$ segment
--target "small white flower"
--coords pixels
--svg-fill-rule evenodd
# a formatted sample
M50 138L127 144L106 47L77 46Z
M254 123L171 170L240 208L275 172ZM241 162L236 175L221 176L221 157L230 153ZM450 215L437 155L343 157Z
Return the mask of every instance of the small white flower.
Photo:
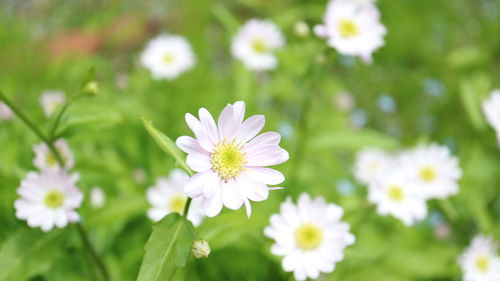
M324 24L315 26L315 33L319 36L327 39L328 45L342 54L347 55L359 56L366 62L372 62L372 53L380 47L384 45L384 37L387 32L386 27L380 23L380 13L374 4L370 3L361 4L357 1L347 0L330 0L327 7L327 10L324 16Z
M491 237L487 237L482 235L478 235L473 240L471 244L459 258L459 262L462 269L464 281L496 281L500 280L500 256L497 255L498 245Z
M427 208L425 200L405 174L400 171L395 171L376 181L371 183L369 189L369 200L377 205L377 212L382 215L391 215L399 219L405 224L409 226L425 218L427 214Z
M425 199L439 198L440 199L456 194L458 191L458 185L457 181L461 178L462 172L458 164L458 159L452 155L447 147L434 144L428 145L421 145L411 151L406 152L402 154L400 164L402 169L408 174L409 178L416 186L418 190Z
M147 45L141 55L140 59L142 64L145 68L149 69L152 75L156 79L163 79L172 80L194 67L196 59L190 44L184 37L178 35L164 34L151 40Z
M104 206L106 199L105 194L102 189L103 188L97 187L95 187L91 189L90 194L90 203L92 207L96 208L100 208Z
M312 199L304 192L299 198L297 205L293 204L290 198L280 205L280 214L273 214L270 218L270 226L266 227L264 231L265 235L275 240L275 244L271 248L272 253L279 256L283 256L282 265L286 272L293 272L296 280L303 280L308 278L317 279L321 273L328 273L333 271L337 262L343 260L344 256L343 251L345 247L354 243L355 238L349 231L349 224L340 221L344 210L335 204L329 204L321 197Z
M60 166L55 155L53 154L45 143L41 143L34 146L35 157L33 163L39 170L49 169L53 170L60 169ZM69 147L67 142L63 139L58 139L54 144L65 165L63 169L70 170L74 165L74 158L72 153Z
M189 179L185 187L186 194L192 198L201 198L205 214L210 217L217 215L221 210L223 205L234 210L238 209L245 203L247 215L251 215L251 206L249 200L256 201L262 201L268 198L270 186L284 182L284 177L279 171L265 167L280 164L288 160L288 153L279 146L280 136L277 132L267 132L257 136L264 126L265 120L263 115L255 115L243 121L245 112L245 102L237 102L233 105L228 104L219 116L217 124L209 112L204 107L199 110L199 120L191 114L186 114L186 121L196 138L182 136L177 139L176 143L179 148L188 154L186 161L188 166L197 173Z
M17 192L21 198L15 201L16 216L20 219L26 220L29 226L34 228L39 227L45 232L49 231L55 226L59 228L63 228L69 223L78 222L80 219L79 214L75 211L81 204L84 196L76 186L79 175L75 174L68 175L64 170L45 170L40 173L30 172L22 182Z
M495 89L490 93L490 97L482 103L483 112L489 124L493 127L496 132L498 141L500 144L500 89Z
M160 220L168 214L174 212L182 214L187 200L188 198L184 190L185 185L189 177L186 173L179 169L175 169L170 174L168 178L159 178L154 186L149 188L147 191L147 198L152 207L148 211L148 217L155 222ZM188 219L196 226L200 224L204 216L199 199L194 199L191 203L188 215Z
M40 99L40 103L44 112L47 117L50 117L55 111L58 107L62 105L66 102L66 98L64 92L59 90L47 90L49 91L44 91L41 95Z
M374 148L368 148L364 149L357 154L355 163L354 168L354 174L357 180L362 183L368 185L376 181L387 174L390 169L394 169L394 158L384 151Z
M13 113L11 110L5 103L1 102L0 103L0 120L9 120L13 118Z
M274 52L278 49L283 47L285 43L284 36L278 26L270 21L266 20L251 19L244 24L233 38L231 50L234 57L242 61L247 68L254 71L258 71L271 70L276 68L278 64L277 58L275 56Z

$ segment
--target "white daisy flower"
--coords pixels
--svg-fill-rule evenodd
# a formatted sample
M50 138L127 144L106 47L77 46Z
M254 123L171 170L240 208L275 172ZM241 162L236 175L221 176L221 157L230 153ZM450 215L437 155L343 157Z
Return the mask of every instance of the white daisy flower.
M426 217L427 213L427 208L425 200L416 189L415 187L405 174L399 171L396 171L381 178L377 181L370 184L369 191L369 200L373 203L377 205L377 212L382 215L391 215L397 218L407 225L410 226Z
M172 80L194 67L196 59L189 42L183 36L168 34L163 34L151 40L147 45L141 55L140 59L142 64L145 68L149 69L152 75L156 79L163 79Z
M483 111L484 114L488 122L495 130L497 134L497 139L500 144L500 89L496 89L491 92L491 93L488 99L484 101L482 105Z
M244 203L248 217L251 213L250 201L261 201L267 199L270 188L266 185L275 185L284 182L284 176L278 171L264 167L280 164L288 160L288 153L279 146L280 136L277 132L267 132L257 136L264 126L265 120L263 115L255 115L244 121L245 103L240 101L233 105L228 104L220 114L217 125L209 112L204 107L199 110L199 120L190 114L186 114L186 121L196 138L185 136L179 137L176 142L177 146L188 154L186 161L188 166L197 173L189 179L185 187L186 194L192 198L201 198L204 210L207 216L212 217L218 214L221 210L223 205L234 210L239 209Z
M34 228L39 227L45 232L49 231L55 226L59 228L63 228L69 223L78 222L80 219L79 214L75 211L81 204L84 196L76 186L79 174L69 174L62 170L45 170L40 173L30 172L22 182L17 191L21 198L15 201L16 216L20 219L26 220L29 226Z
M169 213L175 212L181 214L183 213L186 202L188 198L184 191L184 187L189 177L186 173L179 169L175 169L170 174L168 178L159 178L154 186L149 188L147 191L147 198L152 207L148 211L148 217L152 220L156 222L160 220ZM196 226L200 224L204 216L199 199L194 199L191 203L188 215L188 219Z
M386 35L387 31L385 27L380 21L380 13L374 4L370 3L361 4L357 1L347 0L330 0L327 7L327 10L324 16L324 24L315 26L315 33L319 36L327 39L328 45L342 54L346 55L359 56L366 62L372 62L372 53L380 47L384 45L384 41L383 37Z
M479 235L473 239L471 244L459 258L459 262L462 269L464 281L496 281L500 280L500 256L496 254L498 250L498 244L490 237Z
M10 108L4 103L2 102L0 102L0 120L8 120L12 119L14 115Z
M54 154L53 154L45 143L41 143L34 146L35 157L33 163L39 170L49 169L53 170L60 169L60 166ZM54 145L62 159L65 165L63 169L70 170L74 165L74 157L65 139L59 139L55 141Z
M255 71L262 71L276 69L278 62L274 53L277 49L282 48L285 44L284 36L279 27L270 21L266 20L251 19L242 26L232 40L231 52L234 57L242 61L246 68Z
M439 198L441 199L458 193L458 185L457 181L461 178L462 172L459 166L459 162L457 158L453 156L447 147L434 144L428 145L421 145L411 151L406 152L401 155L401 168L408 174L409 178L416 186L418 190L425 199Z
M279 256L283 256L282 265L286 272L293 272L296 280L303 280L307 278L317 279L321 273L328 273L333 271L336 263L344 259L343 251L346 246L354 244L355 238L349 231L350 225L340 221L343 214L343 209L335 204L329 204L321 197L312 199L305 193L301 193L297 205L293 204L290 198L280 205L280 214L273 214L270 218L271 225L264 229L265 235L275 240L275 244L271 248L272 253Z
M58 107L62 105L66 102L66 98L64 92L59 90L47 90L49 91L44 91L41 95L40 99L40 103L44 112L47 117L49 117L55 112Z
M98 187L95 187L91 189L90 194L90 202L91 206L95 208L99 208L103 207L106 201L106 197L104 192L103 192L102 188Z
M368 185L373 182L386 175L390 170L390 169L394 169L394 161L393 157L386 152L382 150L374 148L367 148L357 153L354 169L354 174L357 180L361 183Z

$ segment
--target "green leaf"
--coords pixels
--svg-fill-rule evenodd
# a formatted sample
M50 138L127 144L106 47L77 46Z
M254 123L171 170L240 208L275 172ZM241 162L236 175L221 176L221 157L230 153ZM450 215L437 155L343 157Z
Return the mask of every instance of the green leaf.
M170 154L175 160L178 166L185 170L189 175L193 175L194 173L187 165L184 159L183 153L179 150L174 142L168 137L160 131L155 128L151 121L143 117L140 117L146 129L163 151L164 150L167 154Z
M143 197L131 196L127 197L112 199L103 208L98 211L92 213L87 216L86 226L91 227L102 225L107 225L127 220L136 215L143 214L146 209L148 205Z
M177 269L185 266L190 252L191 246L195 238L195 230L191 223L177 213L172 213L164 218L158 223L154 225L152 233L146 245L146 252L142 263L137 281L163 281L172 280Z
M358 149L365 147L378 147L388 149L397 148L399 141L393 138L374 131L366 130L361 131L351 131L337 132L311 139L311 149L339 148Z
M234 34L237 29L240 25L238 21L224 5L220 4L215 4L212 9L212 12L215 18L223 25L227 32L227 34Z
M35 275L43 273L49 270L54 260L62 253L61 249L61 245L64 238L64 230L54 230L49 233L43 233L39 230L23 228L11 235L3 244L0 250L0 281L19 281L26 280Z
M478 130L484 130L487 126L482 114L481 105L483 99L491 88L491 79L485 74L477 74L461 82L460 87L461 100L464 107L473 126Z

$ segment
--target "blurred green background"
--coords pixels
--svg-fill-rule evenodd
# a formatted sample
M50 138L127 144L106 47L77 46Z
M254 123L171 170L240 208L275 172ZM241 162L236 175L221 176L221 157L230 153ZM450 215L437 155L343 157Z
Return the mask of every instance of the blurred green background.
M286 175L285 190L271 192L269 200L253 204L253 216L248 220L243 210L235 211L225 210L216 218L206 219L196 232L209 241L213 251L208 259L190 261L186 269L177 274L179 280L293 280L292 274L282 272L279 258L270 254L271 241L262 234L270 214L277 212L281 201L287 196L297 197L301 192L322 196L345 209L345 220L350 223L357 240L332 274L325 275L322 280L356 281L375 280L462 280L456 259L475 234L482 232L500 239L500 153L493 130L487 125L480 110L480 103L494 87L500 87L500 0L425 0L377 1L384 23L389 30L385 46L375 53L373 65L365 65L356 58L341 56L313 34L302 36L295 33L295 24L303 20L311 27L321 22L327 1L255 0L223 1L96 1L2 0L0 6L0 89L43 129L48 123L38 102L41 91L58 88L69 94L78 90L89 69L94 67L101 91L97 97L81 100L70 108L65 135L76 158L76 171L81 173L80 187L87 197L91 187L101 186L106 194L106 206L92 209L87 199L80 210L86 228L116 281L136 280L152 224L145 214L148 207L144 192L158 177L167 175L174 165L172 159L161 151L142 126L139 116L150 118L157 127L172 138L190 133L184 121L184 114L205 106L214 116L228 103L243 99L247 104L247 114L265 114L267 131L276 130L283 135L283 147L290 152L290 160L277 168ZM379 216L366 199L366 189L355 182L351 174L354 155L360 148L376 146L391 150L414 146L422 141L433 141L448 145L459 158L464 175L460 183L460 193L449 200L459 216L449 217L436 202L431 202L428 219L409 229L393 218ZM45 234L16 219L13 203L17 197L15 190L28 171L34 170L32 146L40 141L18 120L0 122L0 249L17 245L41 245L30 252L12 259L0 256L0 264L10 264L3 274L14 280L78 281L96 279L96 275L71 226ZM251 73L229 54L231 38L241 24L249 18L269 18L281 27L286 36L287 46L279 52L279 68L271 72ZM138 56L148 40L164 32L183 35L190 41L197 56L196 67L175 81L153 80L148 71L140 66Z

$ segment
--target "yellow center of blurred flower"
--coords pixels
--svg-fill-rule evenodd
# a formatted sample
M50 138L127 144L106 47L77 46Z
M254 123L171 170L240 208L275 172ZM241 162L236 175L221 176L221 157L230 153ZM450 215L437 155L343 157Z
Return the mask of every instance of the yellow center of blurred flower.
M257 38L258 39L254 39L252 45L255 52L260 53L264 53L268 51L268 47L266 43L263 39Z
M56 190L54 190L47 192L44 199L44 203L47 207L52 208L54 209L59 207L62 206L62 205L64 201L64 196L61 192Z
M234 143L234 141L228 142L223 141L216 146L214 151L211 156L212 169L219 174L220 177L226 181L238 175L244 168L245 161L244 154L241 150L241 146Z
M168 207L171 212L176 212L182 214L187 200L186 196L182 194L178 194L171 197L168 203Z
M401 187L394 185L388 188L388 195L391 200L399 202L402 201L404 199L405 195Z
M437 174L434 168L430 166L424 166L420 171L420 177L423 181L427 182L431 182L435 180L437 176Z
M357 25L353 20L349 19L341 19L338 24L338 29L341 37L346 38L354 37L358 35L359 34L359 30Z
M53 153L49 151L47 154L46 158L46 162L47 166L52 167L57 165L58 163L57 159Z
M173 62L175 58L174 54L170 53L168 53L163 56L163 61L167 64L169 64Z
M295 235L296 243L299 248L303 250L311 250L315 249L320 246L323 240L323 234L322 230L313 224L303 224L296 230Z
M481 256L476 259L476 266L479 271L484 272L488 271L490 263L488 258L484 256Z

